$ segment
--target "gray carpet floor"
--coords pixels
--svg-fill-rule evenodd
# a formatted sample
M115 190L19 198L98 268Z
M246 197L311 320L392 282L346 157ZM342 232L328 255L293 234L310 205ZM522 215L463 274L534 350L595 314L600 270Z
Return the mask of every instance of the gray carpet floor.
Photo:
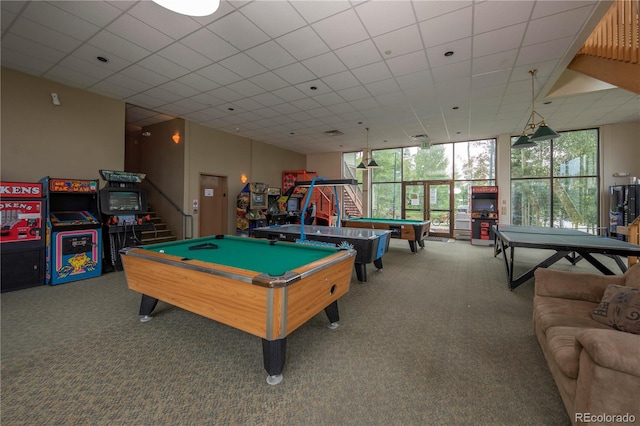
M503 259L493 257L493 247L471 246L468 241L446 242L426 241L426 248L412 255L406 241L393 240L381 271L368 264L368 283L358 283L353 275L350 291L339 301L340 328L329 331L324 313L317 315L288 337L284 382L276 386L267 385L259 338L161 302L151 323L141 323L137 314L141 297L128 289L124 272L112 272L96 278L54 286L44 286L1 294L1 425L375 425L525 424L565 425L570 422L532 330L533 279L512 291L508 290ZM516 259L519 273L552 253L521 248ZM551 268L584 272L596 272L586 261L573 266L563 260Z

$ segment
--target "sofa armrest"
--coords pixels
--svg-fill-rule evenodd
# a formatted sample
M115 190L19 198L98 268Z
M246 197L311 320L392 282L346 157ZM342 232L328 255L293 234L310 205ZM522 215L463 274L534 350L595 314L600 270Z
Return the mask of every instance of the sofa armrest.
M578 349L582 348L587 352L592 360L600 366L638 377L640 381L640 335L637 335L612 329L588 329L576 336L576 344Z
M600 302L607 287L612 284L621 285L625 285L625 277L621 275L613 275L609 276L597 274L581 273L577 273L555 270L544 268L537 268L534 274L535 278L535 292L536 296L555 297L569 299L582 300L596 303Z

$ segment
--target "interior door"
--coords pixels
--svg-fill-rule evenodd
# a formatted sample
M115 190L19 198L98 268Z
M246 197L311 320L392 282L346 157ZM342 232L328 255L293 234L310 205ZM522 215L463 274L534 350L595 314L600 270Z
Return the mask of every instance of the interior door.
M229 233L227 223L227 178L223 176L219 176L200 174L200 187L199 204L200 208L199 217L199 236L220 235Z
M453 233L452 213L453 197L453 181L427 181L426 184L428 219L431 220L430 231L430 235L445 237L452 237Z

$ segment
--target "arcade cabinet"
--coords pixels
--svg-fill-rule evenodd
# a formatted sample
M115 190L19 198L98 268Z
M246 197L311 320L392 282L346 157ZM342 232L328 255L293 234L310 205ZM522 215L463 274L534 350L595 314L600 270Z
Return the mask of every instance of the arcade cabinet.
M44 284L45 270L44 206L42 183L0 182L0 228L1 292L17 290L36 286Z
M142 233L146 231L155 231L155 226L147 212L148 208L146 193L135 185L142 183L146 175L140 173L106 170L99 170L101 176L107 183L105 187L100 190L100 209L103 225L103 242L105 262L105 270L123 270L119 250L123 248L142 244Z
M268 185L265 183L247 183L243 189L239 194L237 198L237 216L236 221L237 225L236 234L240 236L250 236L253 229L259 227L267 226L267 219L265 213L268 207Z
M471 244L476 245L488 245L493 246L495 242L495 236L494 227L498 222L498 186L471 186Z
M100 276L102 271L102 236L101 223L98 202L98 180L65 179L45 177L41 179L46 200L46 284L55 285Z
M281 197L281 188L273 188L269 187L267 195L268 195L268 210L266 214L267 220L269 226L274 225L281 225L286 223L287 212L282 209L279 201Z

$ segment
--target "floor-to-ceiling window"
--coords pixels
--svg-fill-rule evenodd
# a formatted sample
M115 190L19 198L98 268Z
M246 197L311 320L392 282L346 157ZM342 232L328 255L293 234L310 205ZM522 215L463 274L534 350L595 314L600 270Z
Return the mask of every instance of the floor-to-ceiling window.
M373 217L386 218L403 218L403 193L403 183L412 182L423 182L427 185L437 182L440 186L444 182L450 182L453 193L453 211L468 211L471 185L495 185L496 172L495 139L485 140L439 144L426 147L409 147L374 150L372 154L379 166L372 170L371 193L372 206L371 213ZM434 205L440 196L446 196L444 192L436 190L435 185L427 195ZM422 195L410 194L417 197L411 202L426 207L429 203L418 197L424 197L424 190Z
M561 137L548 141L538 142L535 147L511 150L511 223L515 225L556 227L563 228L579 228L596 233L598 228L599 196L598 145L598 131L593 129L559 133Z

